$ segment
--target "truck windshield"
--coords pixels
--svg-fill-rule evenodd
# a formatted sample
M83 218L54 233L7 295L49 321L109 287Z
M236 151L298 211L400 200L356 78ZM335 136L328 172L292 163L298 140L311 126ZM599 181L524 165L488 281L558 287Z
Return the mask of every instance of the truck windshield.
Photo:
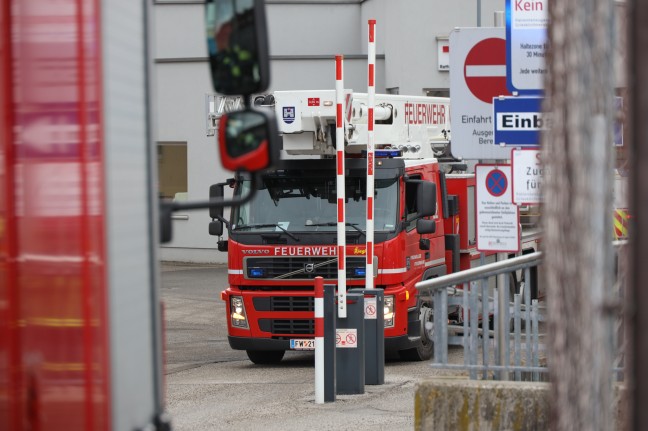
M335 178L274 176L266 176L263 181L263 186L249 203L233 209L232 230L243 229L248 232L263 231L332 232L336 231L337 213L337 198ZM397 179L375 179L374 222L375 231L395 231L398 209L398 186ZM346 204L345 204L347 231L366 231L366 183L364 178L346 177ZM243 181L238 188L237 193L247 194L250 186L250 181Z

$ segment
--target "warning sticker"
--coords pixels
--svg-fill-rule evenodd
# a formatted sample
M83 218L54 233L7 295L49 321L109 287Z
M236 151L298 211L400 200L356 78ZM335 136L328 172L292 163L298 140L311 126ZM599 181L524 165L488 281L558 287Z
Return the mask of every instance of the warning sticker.
M357 328L336 328L336 348L357 348Z
M377 298L375 297L365 297L364 301L365 307L365 313L364 318L367 319L377 319Z

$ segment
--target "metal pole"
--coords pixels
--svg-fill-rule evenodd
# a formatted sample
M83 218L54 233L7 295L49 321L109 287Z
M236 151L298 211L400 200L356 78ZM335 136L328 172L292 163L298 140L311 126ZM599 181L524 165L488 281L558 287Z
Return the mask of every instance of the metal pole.
M499 271L505 269L509 272L511 272L540 264L543 258L543 252L535 252L505 260L464 270L457 273L453 273L427 280L418 282L414 285L416 289L425 289L443 287L459 284L469 281L486 278L497 275Z
M508 308L507 293L507 281L508 274L502 273L497 277L498 309L498 323L497 342L499 354L498 361L500 366L504 366L508 364L508 350L506 347L508 344L508 331L507 312ZM505 261L507 256L506 253L497 253L497 261ZM501 371L499 376L500 380L508 380L508 373L505 371Z
M338 316L345 319L347 315L346 286L346 235L345 212L345 178L344 137L344 95L343 72L343 55L336 55L336 62L336 145L337 171L336 180L337 202L337 210L338 214L337 225L338 267Z

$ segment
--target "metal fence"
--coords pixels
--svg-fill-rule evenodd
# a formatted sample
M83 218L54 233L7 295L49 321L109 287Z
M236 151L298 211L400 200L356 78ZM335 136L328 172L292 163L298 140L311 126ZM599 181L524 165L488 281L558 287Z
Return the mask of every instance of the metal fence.
M528 380L534 381L547 380L546 331L546 309L542 302L536 299L539 291L537 272L542 259L542 252L534 252L529 254L504 260L417 283L416 287L420 292L432 297L434 304L433 326L426 328L434 343L433 367L467 371L471 379ZM622 320L619 316L615 324L615 333L611 348L616 350L614 369L618 380L623 380L623 343L617 342L624 339ZM448 349L450 345L463 346L463 364L448 363ZM619 268L614 288L617 294L622 295L624 272ZM618 256L623 250L619 243L615 243Z
M467 370L471 379L484 378L527 380L544 380L547 370L544 343L545 335L545 308L536 299L532 299L532 292L537 292L537 278L534 274L541 260L542 252L536 252L482 266L457 273L421 282L416 285L419 291L429 292L434 302L434 316L433 327L429 328L434 342L434 353L433 368ZM464 364L448 364L448 345L464 346Z

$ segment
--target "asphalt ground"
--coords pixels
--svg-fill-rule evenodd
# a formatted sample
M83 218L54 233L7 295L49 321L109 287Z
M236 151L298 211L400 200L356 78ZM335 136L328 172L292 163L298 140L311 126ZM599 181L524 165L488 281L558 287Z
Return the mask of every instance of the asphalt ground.
M255 365L249 361L245 352L232 350L227 341L225 308L219 293L227 286L227 268L223 265L193 265L162 263L162 295L165 305L166 339L166 374L167 404L174 430L330 430L375 430L414 429L414 396L417 384L428 379L441 377L452 379L461 378L454 372L432 369L429 362L405 362L389 358L385 365L385 385L365 385L364 394L348 395L337 395L335 402L320 404L314 403L315 387L314 356L312 352L287 352L281 363L274 365ZM452 348L449 354L451 362L461 362L461 348Z

